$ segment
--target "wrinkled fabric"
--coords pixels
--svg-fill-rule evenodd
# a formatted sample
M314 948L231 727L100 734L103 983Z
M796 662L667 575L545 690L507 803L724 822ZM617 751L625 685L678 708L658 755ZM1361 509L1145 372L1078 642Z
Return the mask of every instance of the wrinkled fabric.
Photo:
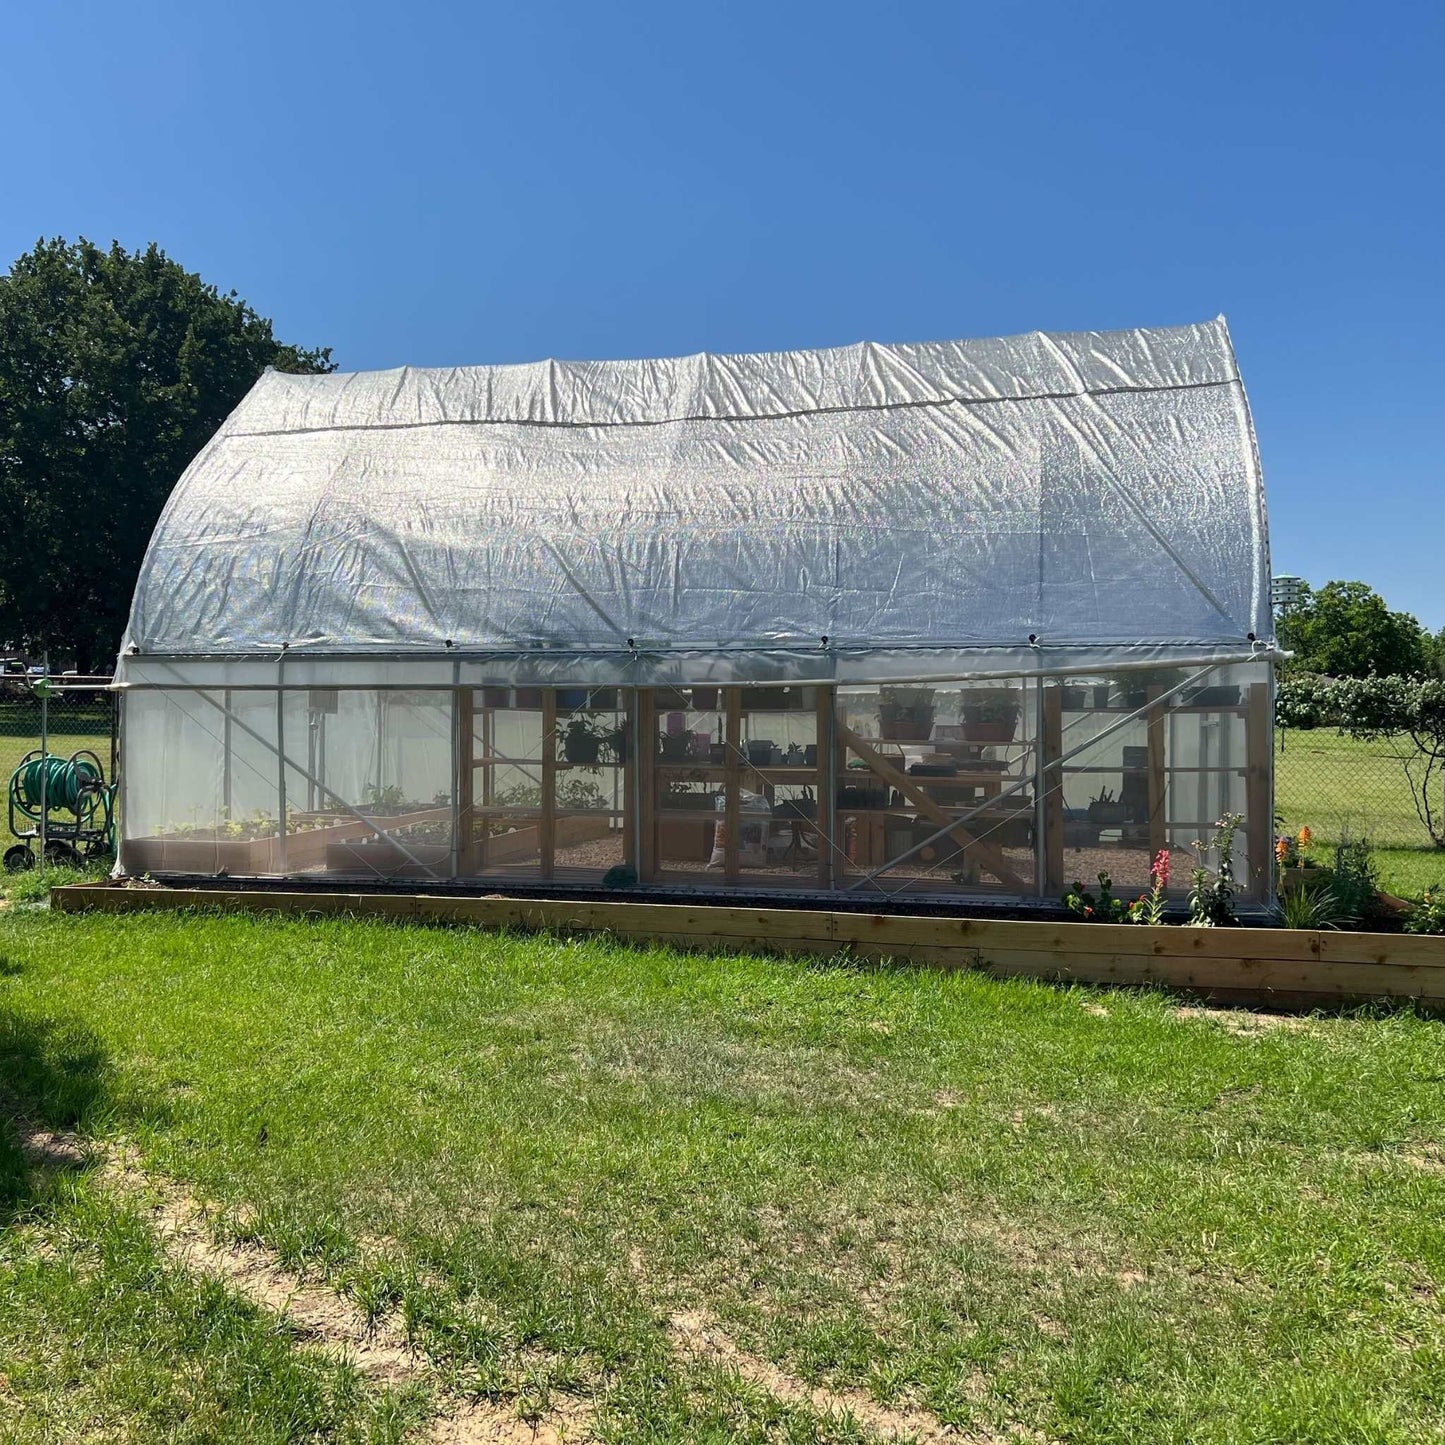
M118 675L133 682L148 659L286 657L324 683L328 660L382 655L440 672L441 658L484 659L498 677L517 682L855 681L1097 666L1103 661L1247 657L1272 635L1265 503L1247 403L1224 319L1176 328L629 362L565 363L262 378L179 480L143 562Z

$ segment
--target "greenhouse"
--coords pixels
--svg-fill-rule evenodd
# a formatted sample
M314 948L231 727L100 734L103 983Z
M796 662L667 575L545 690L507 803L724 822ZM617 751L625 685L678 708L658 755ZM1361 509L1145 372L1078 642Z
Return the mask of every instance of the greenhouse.
M1194 845L1224 814L1242 814L1233 864L1243 898L1270 898L1273 642L1265 504L1250 414L1223 319L1186 327L681 359L262 377L178 481L145 555L116 677L123 694L120 872L135 875L546 890L1054 903L1069 883L1105 872L1125 894L1143 889L1162 850L1184 888Z

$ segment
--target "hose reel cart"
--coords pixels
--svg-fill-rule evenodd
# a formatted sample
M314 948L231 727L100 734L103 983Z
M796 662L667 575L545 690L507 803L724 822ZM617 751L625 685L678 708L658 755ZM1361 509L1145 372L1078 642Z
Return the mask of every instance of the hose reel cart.
M26 755L12 774L8 785L8 818L10 831L19 841L4 853L4 867L11 872L34 867L37 861L32 842L43 838L44 862L51 865L77 864L111 852L114 845L115 783L106 781L103 765L93 750L81 749L67 758L35 750Z

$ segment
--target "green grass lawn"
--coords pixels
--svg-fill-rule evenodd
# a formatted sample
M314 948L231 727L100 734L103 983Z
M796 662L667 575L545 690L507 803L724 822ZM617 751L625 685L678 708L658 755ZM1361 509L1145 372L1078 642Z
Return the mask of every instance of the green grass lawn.
M0 914L0 1076L34 1116L138 1145L149 1165L216 1204L221 1235L256 1241L404 1324L450 1385L542 1412L557 1390L585 1396L603 1441L866 1441L868 1430L679 1346L668 1320L704 1311L740 1350L800 1380L931 1413L971 1438L1122 1442L1418 1442L1445 1436L1445 1037L1440 1024L1402 1013L1269 1027L1242 1016L1182 1011L1164 995L1099 993L904 969L888 970L331 920L315 923L198 915L68 916L13 907ZM417 1420L417 1402L364 1384L343 1364L297 1348L258 1312L167 1267L137 1219L93 1171L37 1182L12 1162L0 1292L0 1434L57 1439L81 1416L124 1439L398 1439Z
M1341 736L1329 729L1288 730L1275 754L1276 807L1290 832L1308 824L1317 840L1313 856L1328 864L1334 846L1344 833L1373 840L1383 888L1402 896L1417 897L1427 887L1445 882L1445 851L1434 847L1416 811L1396 744L1388 740L1365 742Z

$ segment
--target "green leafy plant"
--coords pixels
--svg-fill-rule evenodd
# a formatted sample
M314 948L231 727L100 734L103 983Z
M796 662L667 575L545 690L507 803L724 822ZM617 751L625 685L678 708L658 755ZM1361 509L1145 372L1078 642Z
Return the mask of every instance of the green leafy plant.
M935 691L932 687L910 686L886 686L880 689L879 716L882 736L890 737L928 738L932 728L935 714Z
M1063 904L1071 912L1087 921L1121 923L1128 921L1130 916L1130 905L1112 893L1112 880L1107 872L1101 871L1097 875L1099 887L1097 895L1084 889L1082 882L1076 881L1072 887L1063 897Z
M961 714L966 724L976 723L1015 722L1020 713L1020 705L1017 693L1013 689L979 690L965 692L961 706Z
M1329 869L1328 885L1336 896L1344 917L1352 921L1366 920L1378 913L1378 866L1373 855L1373 846L1367 837L1354 838L1346 834L1336 846L1333 868Z
M608 801L598 784L579 777L571 777L559 781L556 790L556 804L559 809L570 810L593 810L607 807Z
M1294 889L1284 895L1280 905L1280 921L1285 928L1315 930L1340 928L1353 920L1343 908L1333 888L1323 882Z
M1198 861L1192 872L1192 884L1189 896L1190 925L1200 927L1219 927L1236 926L1238 922L1234 912L1234 888L1232 850L1234 837L1243 820L1242 814L1226 813L1215 825L1216 831L1212 839L1195 841L1192 845ZM1218 853L1218 867L1211 870L1207 862L1211 853Z
M558 736L563 756L568 762L595 770L595 766L600 760L602 747L611 737L613 729L606 727L596 718L586 713L574 713Z
M399 785L381 786L377 784L368 784L364 790L364 797L368 809L377 813L393 812L398 810L405 801L405 793Z
M1404 931L1415 934L1445 934L1445 890L1436 886L1426 890L1422 898L1405 920Z

